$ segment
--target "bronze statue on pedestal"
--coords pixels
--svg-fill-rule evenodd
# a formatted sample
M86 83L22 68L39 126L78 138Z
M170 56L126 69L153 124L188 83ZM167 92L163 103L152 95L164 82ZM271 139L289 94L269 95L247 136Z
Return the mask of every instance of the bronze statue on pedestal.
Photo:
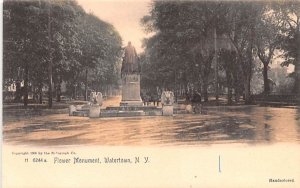
M125 55L123 59L121 71L122 76L124 74L140 74L140 68L139 59L137 55L136 51L134 47L131 43L132 42L128 42L128 45L124 48L125 54Z

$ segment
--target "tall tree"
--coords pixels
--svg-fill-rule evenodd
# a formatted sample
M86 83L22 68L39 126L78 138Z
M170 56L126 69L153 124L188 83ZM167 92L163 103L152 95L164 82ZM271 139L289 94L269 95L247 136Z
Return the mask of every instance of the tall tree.
M255 35L255 27L259 19L263 9L263 3L241 2L235 2L227 5L226 8L227 13L223 25L226 38L230 40L235 50L237 57L237 68L241 74L239 74L241 81L245 87L243 89L244 93L245 103L247 104L251 103L250 83L251 81L253 65L253 54ZM235 91L237 95L239 94L238 87Z
M70 82L77 84L78 79L81 75L82 69L89 70L95 70L98 65L98 72L102 75L101 80L102 84L109 84L116 83L116 68L118 60L121 54L121 38L113 26L102 21L95 16L86 14L80 6L74 1L65 0L61 1L52 0L50 1L43 0L39 1L4 1L4 58L5 80L19 83L24 80L23 94L24 104L27 107L28 101L29 84L34 87L34 93L37 87L41 99L43 86L47 83L48 87L48 106L52 107L53 89L55 86L57 101L60 100L62 81Z
M300 41L300 2L298 1L288 1L283 4L275 4L274 9L275 10L277 15L276 16L284 22L284 24L281 31L283 42L280 47L283 51L283 56L286 60L281 64L285 66L291 65L290 64L295 66L294 73L293 71L292 76L295 79L293 91L296 95L300 93L300 47L299 49Z
M87 14L77 20L80 23L77 28L78 32L78 37L80 40L80 44L82 53L79 59L81 63L81 70L84 69L84 74L79 75L83 77L85 90L84 92L85 100L87 100L89 82L92 83L91 88L95 90L100 90L100 86L108 85L117 83L117 66L118 60L121 55L121 38L120 36L113 26L101 20L92 14Z
M274 52L279 45L281 41L279 36L280 34L280 28L282 27L282 23L281 19L279 19L273 11L272 6L268 5L263 8L265 8L261 17L256 24L255 29L256 36L255 39L255 45L257 53L258 56L263 65L263 73L264 89L264 93L269 95L270 89L268 75L269 64L272 62L272 59L274 55Z
M211 73L212 65L212 61L216 50L213 45L214 37L213 32L216 28L220 20L218 14L221 9L220 3L216 2L180 2L167 1L163 2L155 2L150 15L144 17L142 21L144 24L147 30L156 32L155 36L148 40L147 49L152 55L150 61L157 62L158 60L163 71L168 69L163 67L169 67L169 70L174 70L172 75L165 73L163 74L174 78L176 79L169 79L177 83L177 78L176 74L181 73L180 81L184 83L185 86L192 84L195 89L201 85L205 100L208 100L207 92L209 83L209 76ZM190 71L195 72L196 70L199 76L193 77ZM199 77L204 84L194 84L199 83ZM154 49L151 45L157 45ZM176 84L172 87L176 90Z
M9 67L15 67L16 62L20 62L18 66L24 71L24 88L23 90L24 106L27 106L28 102L28 85L30 81L29 78L34 78L34 76L30 76L30 73L37 76L42 76L38 73L44 71L43 67L47 64L48 70L49 107L52 107L52 79L53 73L52 71L54 63L64 60L64 43L68 37L65 34L70 32L69 28L77 15L83 11L74 1L4 1L4 10L6 13L4 24L4 37L8 42L7 48L5 48L4 53L6 57L15 56L18 61L14 62L14 60L3 62Z

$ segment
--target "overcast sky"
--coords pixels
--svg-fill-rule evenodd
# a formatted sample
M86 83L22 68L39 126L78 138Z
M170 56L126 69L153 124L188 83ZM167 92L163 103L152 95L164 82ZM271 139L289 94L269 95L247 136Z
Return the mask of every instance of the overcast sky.
M140 19L145 15L147 15L150 9L151 0L77 0L80 5L87 11L85 12L91 12L102 20L112 24L120 34L123 40L123 45L127 45L130 40L135 47L138 53L144 50L141 47L142 43L141 40L147 36L142 27L140 23Z

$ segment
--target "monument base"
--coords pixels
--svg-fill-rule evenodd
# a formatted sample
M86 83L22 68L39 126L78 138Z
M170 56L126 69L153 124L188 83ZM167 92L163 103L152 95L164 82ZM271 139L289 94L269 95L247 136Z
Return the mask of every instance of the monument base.
M100 117L100 105L91 105L89 111L89 117L92 118L96 118Z
M120 106L143 106L143 103L140 94L140 75L138 74L123 74L122 77L122 102L121 100Z
M173 105L164 105L162 108L162 115L165 116L172 116L174 111L173 109Z
M138 100L136 101L122 101L120 102L120 106L143 106L143 104L142 100Z
M101 117L124 117L143 116L161 116L162 114L162 110L160 107L154 106L130 106L126 105L128 106L118 106L112 107L114 106L106 107L106 109L101 110L100 118Z
M75 111L76 111L76 107L74 105L70 105L69 108L69 116L73 116Z

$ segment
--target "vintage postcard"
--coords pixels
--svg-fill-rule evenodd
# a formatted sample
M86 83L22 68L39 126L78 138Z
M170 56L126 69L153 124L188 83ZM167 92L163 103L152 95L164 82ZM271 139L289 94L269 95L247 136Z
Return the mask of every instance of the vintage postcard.
M6 188L76 188L125 187L188 187L226 187L230 188L263 187L300 187L300 2L295 0L265 1L137 0L4 0L1 4L3 37L1 41L2 101L2 132L1 187Z

